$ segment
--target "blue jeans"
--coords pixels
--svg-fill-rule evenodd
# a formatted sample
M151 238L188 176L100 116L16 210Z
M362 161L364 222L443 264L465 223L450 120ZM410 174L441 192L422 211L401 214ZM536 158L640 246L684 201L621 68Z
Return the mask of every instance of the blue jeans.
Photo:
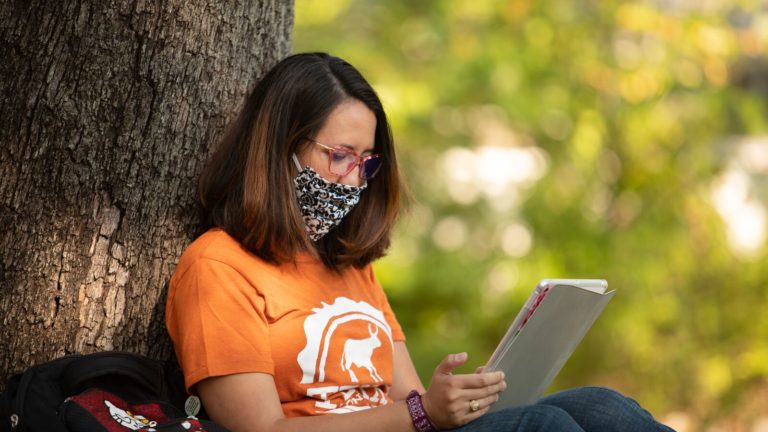
M566 432L571 431L596 432L607 432L612 431L633 432L674 431L670 428L656 421L650 413L644 409L635 401L611 389L598 387L582 387L559 392L545 397L532 405L513 407L485 415L455 430L462 432L523 432L546 431Z

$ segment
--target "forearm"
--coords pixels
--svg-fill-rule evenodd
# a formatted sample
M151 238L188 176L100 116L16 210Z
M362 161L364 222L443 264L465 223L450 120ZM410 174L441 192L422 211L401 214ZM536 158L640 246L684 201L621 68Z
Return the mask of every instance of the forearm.
M403 366L395 376L391 396L395 401L386 405L345 414L326 414L315 416L285 418L273 377L264 373L242 373L208 378L197 383L196 387L211 419L234 432L333 432L356 431L362 428L368 432L390 431L399 432L410 432L415 430L404 398L409 388L422 393L423 389L412 366ZM498 372L454 375L451 370L467 361L466 353L448 355L436 368L429 388L421 397L423 408L434 426L441 429L451 429L465 424L483 415L498 398L498 393L504 389L503 374ZM406 357L401 356L401 360L395 362L405 363ZM470 401L474 401L476 408L471 408Z
M327 414L316 416L282 418L274 422L273 426L267 429L271 432L348 432L356 432L361 430L361 424L367 432L410 432L415 430L405 401L398 401L387 405L345 414ZM253 432L244 428L243 430L233 430L233 432Z
M407 405L403 400L393 402L373 408L342 414L329 413L312 416L286 418L280 403L279 397L271 375L260 373L244 373L205 379L196 385L207 412L211 419L234 432L291 432L358 431L363 424L367 432L389 431L400 432L409 432L414 430Z

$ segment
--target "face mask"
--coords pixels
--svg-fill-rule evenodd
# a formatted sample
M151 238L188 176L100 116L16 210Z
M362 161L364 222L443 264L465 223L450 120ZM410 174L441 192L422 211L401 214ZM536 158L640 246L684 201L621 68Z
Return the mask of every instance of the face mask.
M293 159L299 171L298 175L294 178L294 183L299 205L305 225L306 231L312 241L316 241L320 239L339 223L359 201L361 192L365 189L366 185L358 187L331 182L323 178L309 166L302 169L298 159L294 153Z

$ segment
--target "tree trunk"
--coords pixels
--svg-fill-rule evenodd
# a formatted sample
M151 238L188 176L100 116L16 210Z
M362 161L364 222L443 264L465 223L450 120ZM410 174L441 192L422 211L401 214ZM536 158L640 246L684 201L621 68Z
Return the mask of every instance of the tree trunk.
M166 359L172 353L164 327L164 299L166 286L177 260L197 229L197 212L194 199L196 179L211 146L242 103L245 94L265 70L290 52L293 1L267 0L216 2L197 0L131 0L37 1L5 0L0 5L0 245L0 388L9 374L60 355L118 349Z

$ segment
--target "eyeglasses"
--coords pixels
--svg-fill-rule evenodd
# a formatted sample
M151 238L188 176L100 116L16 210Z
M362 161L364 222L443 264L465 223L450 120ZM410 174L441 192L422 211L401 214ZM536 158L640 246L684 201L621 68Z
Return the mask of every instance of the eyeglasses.
M361 179L366 180L374 177L380 170L382 163L382 154L373 154L365 156L359 156L353 151L345 148L333 147L324 144L309 138L305 138L309 141L328 151L329 170L332 174L340 176L347 176L355 167L359 168L358 172Z

